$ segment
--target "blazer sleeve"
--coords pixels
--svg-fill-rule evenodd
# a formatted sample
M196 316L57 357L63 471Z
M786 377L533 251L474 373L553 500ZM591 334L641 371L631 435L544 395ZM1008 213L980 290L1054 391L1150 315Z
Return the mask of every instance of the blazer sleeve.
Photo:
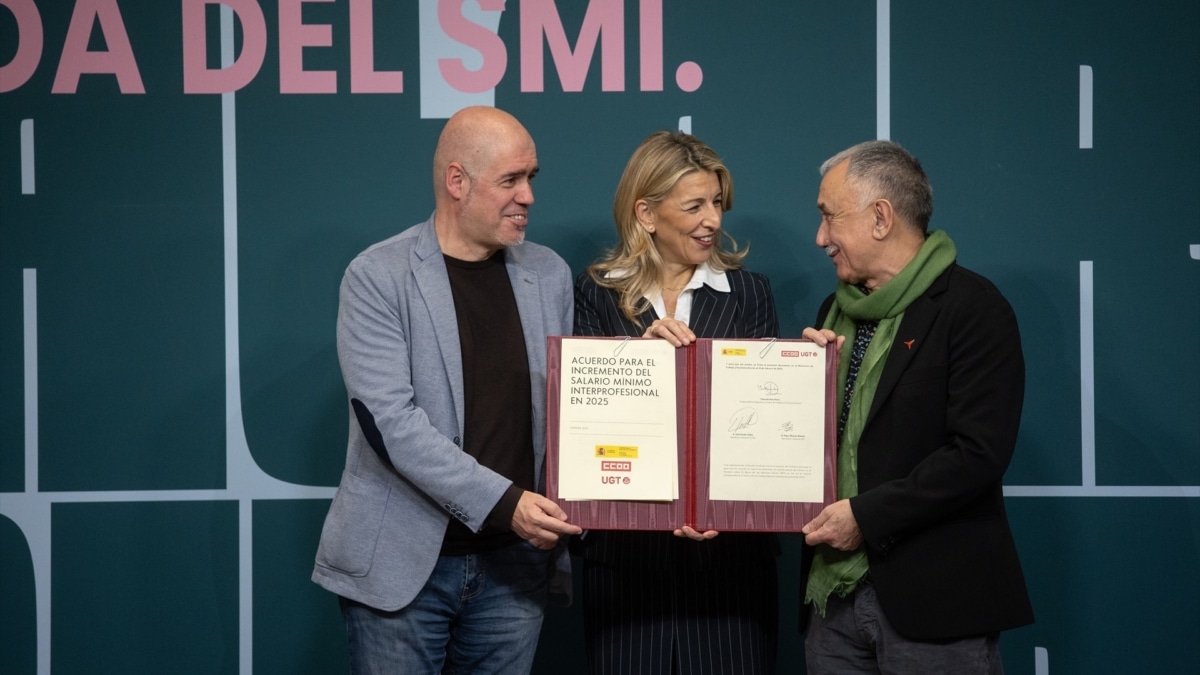
M640 337L643 331L624 316L618 305L617 293L596 283L586 271L576 277L575 292L574 335L586 337ZM642 315L643 322L652 318L648 315Z
M448 393L429 391L426 402L418 399L416 380L430 375L413 370L413 350L421 350L406 333L402 315L402 292L391 270L380 266L369 256L361 256L349 265L342 283L337 330L337 348L347 392L363 439L383 464L389 466L429 498L473 530L477 531L512 481L479 464L458 445L457 429L436 426L434 419L453 419L453 404ZM378 472L378 468L355 466L363 460L355 455L347 466L351 471Z
M606 299L601 297L603 290L590 278L589 273L585 271L577 276L574 286L574 317L573 334L577 336L602 336L606 335L601 314L601 307Z
M746 335L755 338L778 337L779 333L779 323L775 304L769 280L765 275L757 273L748 273L749 281L745 288L745 308L741 319L747 323Z

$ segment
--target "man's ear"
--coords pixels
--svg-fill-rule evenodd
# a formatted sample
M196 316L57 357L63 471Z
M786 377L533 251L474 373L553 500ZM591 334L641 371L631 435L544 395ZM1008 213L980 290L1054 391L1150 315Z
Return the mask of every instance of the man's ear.
M469 190L469 183L471 179L461 164L457 162L452 162L447 165L444 178L446 183L447 193L456 200L462 200Z
M887 237L895 223L895 214L892 204L886 199L877 199L872 206L872 214L875 218L875 222L872 229L872 236L877 240L881 240Z

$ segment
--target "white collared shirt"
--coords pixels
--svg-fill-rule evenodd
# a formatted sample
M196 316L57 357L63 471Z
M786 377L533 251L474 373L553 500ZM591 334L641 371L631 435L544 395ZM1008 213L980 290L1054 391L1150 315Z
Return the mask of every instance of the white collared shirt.
M706 285L719 292L727 293L731 291L728 279L724 271L716 271L707 262L697 265L691 278L678 297L673 318L690 326L690 320L693 301L694 291L702 286ZM660 318L666 318L667 314L661 290L656 288L649 292L644 296L651 304Z

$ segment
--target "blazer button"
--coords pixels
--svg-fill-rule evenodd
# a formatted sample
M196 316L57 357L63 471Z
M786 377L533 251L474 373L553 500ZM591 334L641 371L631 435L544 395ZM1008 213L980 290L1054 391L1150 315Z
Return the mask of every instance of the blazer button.
M458 436L454 436L456 437L453 437L452 441L456 446L460 446L461 447L460 437Z

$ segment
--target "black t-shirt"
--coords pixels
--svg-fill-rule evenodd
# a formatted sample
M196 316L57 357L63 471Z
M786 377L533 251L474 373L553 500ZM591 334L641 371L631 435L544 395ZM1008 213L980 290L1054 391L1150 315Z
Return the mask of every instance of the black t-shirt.
M521 490L534 490L531 383L524 334L502 250L484 261L463 261L444 255L455 306L462 355L465 415L461 447L483 465L512 480L513 486L493 511L481 533L474 533L459 521L451 517L441 551L445 555L462 555L490 550L519 541L519 537L511 531L511 517Z

